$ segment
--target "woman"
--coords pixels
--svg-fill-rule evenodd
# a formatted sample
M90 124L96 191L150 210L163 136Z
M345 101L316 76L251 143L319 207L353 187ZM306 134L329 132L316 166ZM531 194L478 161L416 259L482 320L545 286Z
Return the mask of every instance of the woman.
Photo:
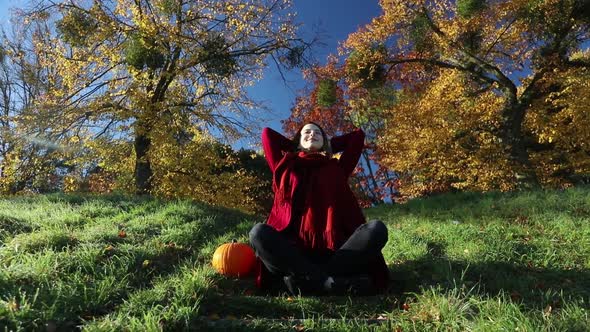
M314 123L308 123L299 130L292 141L269 128L265 128L261 136L266 159L273 174L274 203L266 224L261 223L254 226L250 233L250 241L260 261L257 278L257 286L264 288L276 277L283 277L283 281L291 293L336 293L346 291L357 293L372 293L386 289L388 279L388 270L381 252L387 240L387 227L380 221L366 222L361 209L348 184L348 180L357 164L364 146L364 132L359 129L347 134L329 140L321 127ZM333 153L343 152L339 159L331 158Z

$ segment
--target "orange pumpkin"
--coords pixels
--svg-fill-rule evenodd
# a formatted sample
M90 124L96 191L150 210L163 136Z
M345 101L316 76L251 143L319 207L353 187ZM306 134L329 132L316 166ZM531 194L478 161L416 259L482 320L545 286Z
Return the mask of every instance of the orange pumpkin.
M248 244L238 243L235 239L230 243L224 244L217 248L213 255L212 264L215 269L220 273L227 276L242 277L246 276L252 272L256 260L254 251Z

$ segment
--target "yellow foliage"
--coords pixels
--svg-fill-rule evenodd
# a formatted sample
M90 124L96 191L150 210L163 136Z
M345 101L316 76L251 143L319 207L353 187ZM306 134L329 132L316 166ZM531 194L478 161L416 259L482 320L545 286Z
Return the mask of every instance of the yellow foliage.
M46 20L60 21L71 10L83 11L96 28L91 31L83 31L75 19L66 22L73 32L86 37L80 43L73 43L49 28L45 30L38 14L29 23L42 28L32 34L33 57L38 58L47 86L34 105L27 121L60 133L94 124L98 128L112 126L104 135L105 139L84 141L87 153L73 157L72 164L90 173L76 173L84 183L77 189L103 192L118 190L131 191L134 185L135 159L132 140L140 134L151 139L151 150L145 157L152 167L155 194L165 197L190 197L241 208L254 206L251 194L260 185L254 177L241 171L232 159L217 151L217 144L198 131L197 127L214 128L227 137L234 138L243 128L252 126L262 108L250 99L245 88L253 84L262 77L269 56L279 56L298 45L290 0L268 2L232 0L184 1L155 0L151 1L116 0L111 2L71 2L66 6L46 6L42 11ZM189 141L180 143L170 136L181 127L193 135ZM75 190L73 183L67 182L68 190ZM221 171L232 167L232 172Z
M255 189L266 185L252 174L248 173L239 166L236 158L229 147L222 145L206 134L197 130L190 130L184 134L189 135L190 139L181 143L169 132L159 131L153 133L154 145L150 153L150 158L152 162L154 188L152 193L157 196L167 198L189 198L215 205L239 209L248 212L258 211L262 208L259 204L260 197L253 196Z
M536 134L537 143L550 149L539 149L531 154L531 158L538 167L537 172L545 185L559 187L571 184L568 179L564 179L561 175L570 173L582 175L590 175L590 159L588 155L590 138L590 114L589 110L590 100L590 70L583 68L573 68L555 72L554 76L548 77L539 83L547 87L560 87L549 94L547 98L537 101L531 105L532 111L528 114L525 124L526 128Z
M106 193L116 191L132 193L134 189L134 181L133 177L135 160L133 152L133 147L131 141L121 140L87 140L86 147L90 150L86 156L87 160L78 160L78 164L91 163L96 165L93 172L88 175L86 179L86 190L95 193Z
M63 192L68 193L74 192L78 192L80 190L81 180L77 177L73 175L69 175L64 177L63 184Z
M590 179L590 124L588 108L590 104L590 59L587 44L589 40L587 15L580 13L583 3L572 0L540 0L482 1L480 7L466 14L460 12L457 0L381 0L382 14L349 36L340 50L341 55L355 54L371 45L388 45L387 59L379 59L379 63L388 65L390 86L403 88L392 105L371 101L346 77L348 102L354 113L360 108L383 107L387 111L380 118L384 123L377 134L381 161L401 175L401 193L408 195L455 189L482 190L507 190L539 184L547 186L565 186Z
M1 165L2 169L2 173L0 175L0 193L4 194L11 193L15 185L18 180L17 172L19 167L20 161L18 150L9 153L5 155Z
M473 97L470 93L468 82L459 71L445 70L421 93L406 92L402 94L397 104L387 112L387 124L377 143L383 151L383 163L403 175L400 191L402 195L413 196L432 191L444 191L452 189L488 190L495 189L510 190L513 186L511 165L498 143L498 138L494 133L499 121L502 99L490 91Z

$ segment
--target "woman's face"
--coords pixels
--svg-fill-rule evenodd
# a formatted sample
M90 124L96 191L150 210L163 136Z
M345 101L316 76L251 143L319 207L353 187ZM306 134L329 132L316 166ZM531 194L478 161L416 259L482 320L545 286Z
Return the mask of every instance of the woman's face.
M324 145L324 141L322 133L319 127L313 124L308 124L303 127L301 131L301 135L299 144L300 148L311 151L320 151Z

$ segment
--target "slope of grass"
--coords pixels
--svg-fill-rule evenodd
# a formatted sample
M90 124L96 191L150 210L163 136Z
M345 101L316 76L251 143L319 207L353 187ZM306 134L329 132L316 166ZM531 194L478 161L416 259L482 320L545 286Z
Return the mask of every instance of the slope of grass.
M392 274L392 286L386 294L370 297L292 297L283 292L261 293L254 288L252 278L238 280L221 277L210 267L210 259L216 247L235 238L245 243L250 228L265 218L184 201L167 202L151 199L113 195L103 196L55 195L4 198L0 200L0 330L44 331L69 330L106 331L248 330L389 331L489 331L508 330L531 331L589 331L590 321L590 188L575 188L563 191L538 191L517 193L451 194L412 201L404 205L382 206L366 210L369 219L382 219L389 227L389 241L383 252Z

